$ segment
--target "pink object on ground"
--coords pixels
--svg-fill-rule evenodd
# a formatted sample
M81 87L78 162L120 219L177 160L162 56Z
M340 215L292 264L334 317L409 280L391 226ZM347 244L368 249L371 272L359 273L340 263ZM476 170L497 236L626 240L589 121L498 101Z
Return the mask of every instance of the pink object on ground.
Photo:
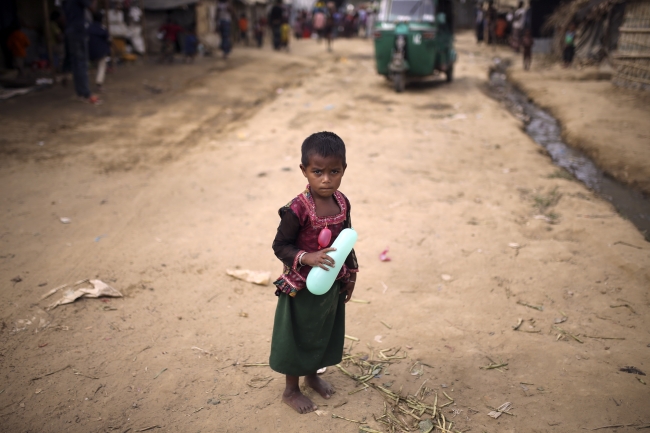
M387 255L389 250L387 247L385 250L380 253L379 257L380 261L384 261L383 262L387 261L391 261L391 258Z

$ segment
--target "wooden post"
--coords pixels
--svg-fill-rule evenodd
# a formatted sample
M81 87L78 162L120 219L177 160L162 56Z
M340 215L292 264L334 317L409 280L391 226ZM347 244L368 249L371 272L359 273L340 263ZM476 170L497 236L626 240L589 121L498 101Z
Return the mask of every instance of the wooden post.
M148 53L148 47L146 34L145 19L145 15L144 0L139 0L139 3L141 11L141 17L140 21L141 31L141 35L143 39L144 46L144 50L143 59Z
M48 0L43 0L44 22L45 33L48 55L50 63L50 68L52 72L52 76L56 75L55 74L54 61L52 43L51 39L50 18L49 13ZM61 62L64 59L60 59Z

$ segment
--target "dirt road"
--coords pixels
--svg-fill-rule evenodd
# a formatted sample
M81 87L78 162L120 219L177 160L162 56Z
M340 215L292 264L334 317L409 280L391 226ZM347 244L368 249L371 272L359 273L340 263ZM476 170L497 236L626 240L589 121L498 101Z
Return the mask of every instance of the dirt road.
M294 43L292 54L236 50L229 66L217 59L196 65L152 70L118 86L98 110L66 101L35 105L48 99L23 99L1 107L3 160L0 167L2 218L0 225L0 431L78 432L145 431L228 432L358 431L358 425L331 415L367 421L372 428L385 429L372 418L384 412L384 398L373 388L354 393L356 383L332 366L324 375L339 391L329 402L313 396L323 413L298 416L279 401L284 379L264 366L245 366L267 362L275 302L273 286L257 286L227 277L226 268L268 270L274 276L282 270L270 247L278 223L277 210L306 185L298 170L300 142L317 130L335 130L348 145L348 168L341 189L350 198L361 268L355 298L347 307L347 334L356 338L350 353L366 353L376 358L379 350L401 347L407 357L372 382L413 394L424 382L442 398L444 390L455 402L442 410L457 430L480 432L574 432L603 426L635 424L623 432L649 423L650 378L618 371L630 364L647 373L650 369L649 247L634 227L581 185L557 175L553 164L523 132L518 121L483 93L489 58L461 35L456 82L419 84L398 95L374 72L371 45L364 41L337 41L332 56L311 41ZM124 299L88 299L47 311L61 293L39 300L49 289L96 277L124 292ZM506 402L513 402L512 415L491 419L486 412ZM508 364L504 369L480 369L492 361ZM391 262L380 262L377 255L388 246Z

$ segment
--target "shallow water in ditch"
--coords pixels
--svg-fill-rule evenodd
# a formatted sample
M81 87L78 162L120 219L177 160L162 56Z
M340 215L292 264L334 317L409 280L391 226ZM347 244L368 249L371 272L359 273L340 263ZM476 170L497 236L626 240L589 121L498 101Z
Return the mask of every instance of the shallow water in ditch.
M513 114L525 122L525 131L532 139L547 150L555 164L565 169L590 189L612 204L620 214L632 222L644 235L647 241L650 241L650 199L642 193L622 184L608 176L600 169L583 153L570 147L562 141L560 124L553 116L530 101L526 95L508 82L505 73L508 63L500 59L495 59L493 66L490 70L489 82L490 92L492 97L504 103Z

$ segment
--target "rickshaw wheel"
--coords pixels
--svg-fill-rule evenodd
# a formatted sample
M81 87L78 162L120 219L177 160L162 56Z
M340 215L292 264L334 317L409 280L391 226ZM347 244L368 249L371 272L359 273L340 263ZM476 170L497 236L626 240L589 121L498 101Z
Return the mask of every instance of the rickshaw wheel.
M398 74L393 74L392 78L395 91L399 93L403 92L405 88L405 75L402 73L396 73Z
M447 69L446 74L446 81L448 82L452 82L453 80L453 66L451 66Z

